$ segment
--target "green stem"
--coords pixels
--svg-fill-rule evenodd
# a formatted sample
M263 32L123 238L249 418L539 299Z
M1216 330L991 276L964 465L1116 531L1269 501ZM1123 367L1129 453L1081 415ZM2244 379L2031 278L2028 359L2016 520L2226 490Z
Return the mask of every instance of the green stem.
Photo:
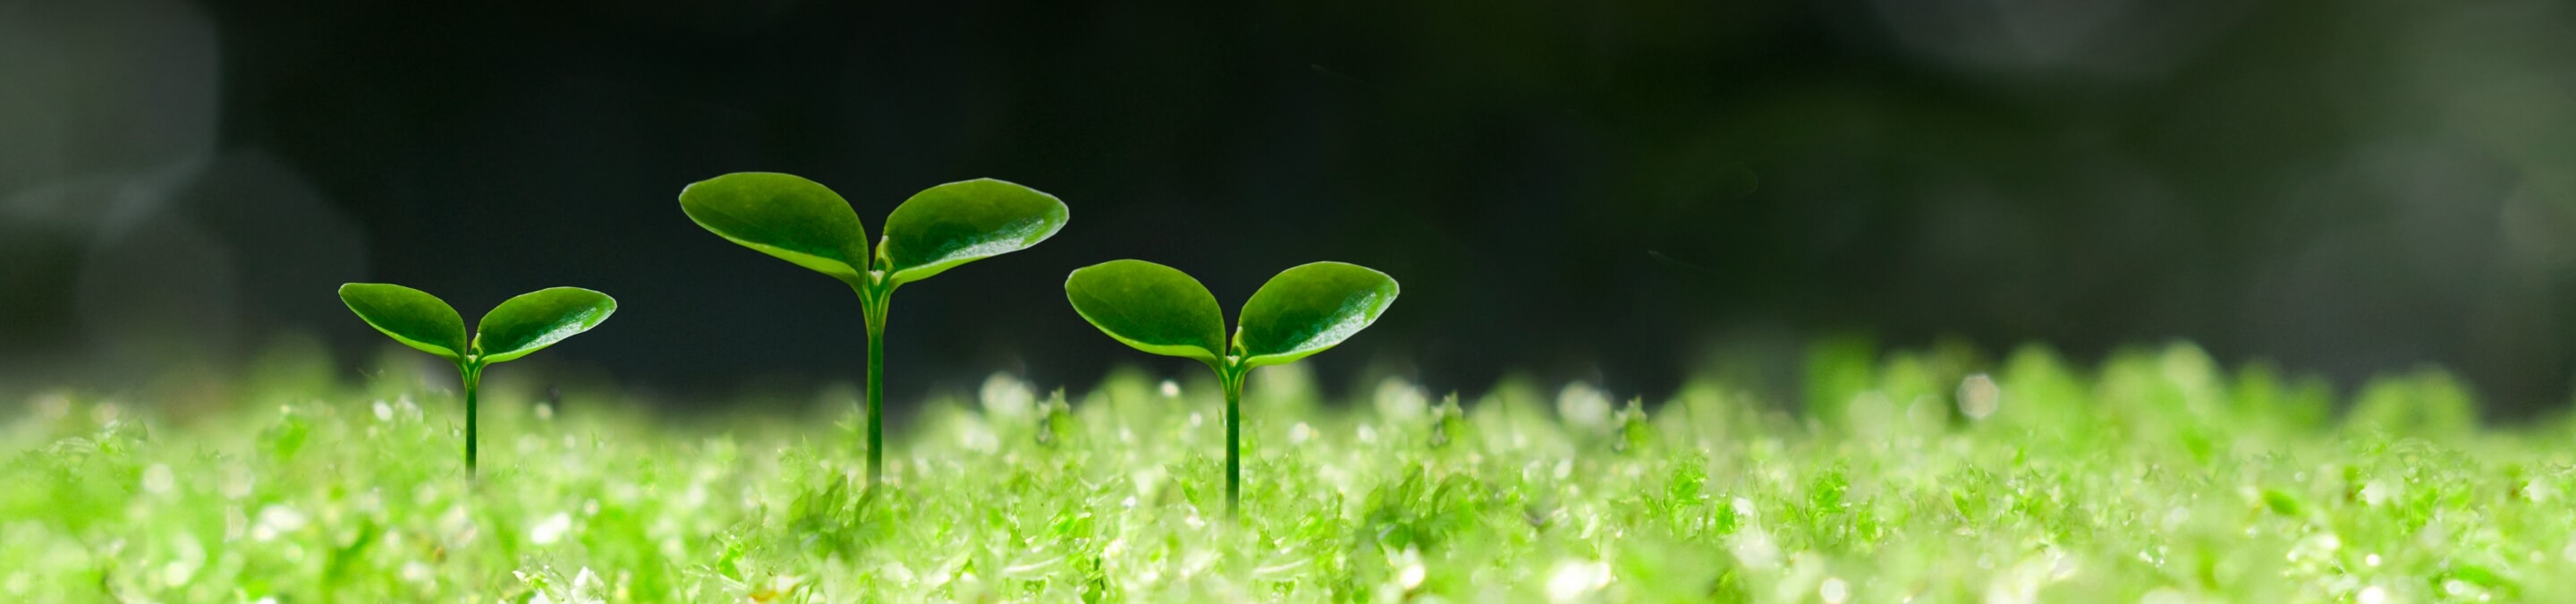
M882 483L883 465L884 334L892 287L868 287L860 289L866 321L868 345L868 363L866 393L867 437L867 484L872 488Z
M466 423L464 458L465 467L470 478L476 475L478 444L478 417L479 403L478 398L479 380L482 369L480 365L469 361L459 365L465 393Z
M1219 369L1226 405L1223 419L1226 426L1226 496L1228 517L1235 517L1238 513L1240 494L1240 430L1241 418L1240 405L1241 391L1248 368L1236 367L1229 363L1228 367Z

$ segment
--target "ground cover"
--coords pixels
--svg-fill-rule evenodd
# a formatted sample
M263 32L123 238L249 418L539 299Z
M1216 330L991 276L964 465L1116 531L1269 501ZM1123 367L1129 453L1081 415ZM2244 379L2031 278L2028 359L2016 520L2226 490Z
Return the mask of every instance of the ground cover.
M1371 379L1330 401L1298 365L1264 368L1245 393L1242 514L1225 518L1220 384L1173 366L1174 380L1132 371L1062 394L997 375L975 391L937 398L890 430L886 486L866 488L863 416L853 387L817 395L811 411L659 416L574 390L553 401L535 378L486 384L480 477L469 480L455 456L463 421L453 375L398 363L366 380L248 380L211 409L54 390L0 407L0 600L36 602L1136 601L2369 602L2576 601L2576 508L2566 500L2576 483L2576 431L2557 419L2481 427L2468 389L2438 370L2392 375L2345 393L2264 367L2223 368L2189 345L2135 349L2085 367L2032 347L1989 360L1954 352L1890 354L1822 344L1798 362L1797 397L1766 394L1714 368L1669 398L1635 405L1592 387L1515 378L1455 401L1400 379Z

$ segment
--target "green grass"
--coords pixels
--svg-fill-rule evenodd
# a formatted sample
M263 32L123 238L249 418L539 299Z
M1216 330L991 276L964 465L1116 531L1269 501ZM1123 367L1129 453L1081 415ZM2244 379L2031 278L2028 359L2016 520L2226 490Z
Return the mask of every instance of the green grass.
M1788 390L1840 404L1793 410L1718 368L1637 416L1590 388L1509 380L1463 403L1464 420L1437 429L1439 398L1399 380L1354 389L1349 401L1327 402L1295 367L1266 370L1247 397L1244 515L1225 521L1217 385L1122 374L1068 398L1070 416L1042 423L1052 397L1002 377L895 425L890 489L865 491L852 389L818 395L815 414L656 418L568 388L563 411L535 405L536 381L496 381L488 386L482 478L469 484L455 456L462 411L443 374L394 371L356 385L313 379L246 379L216 406L187 408L59 393L34 396L1 422L0 600L33 602L724 601L1259 601L2260 602L2576 602L2576 508L2568 502L2576 430L2555 419L2505 431L2478 426L2471 395L2438 370L2395 375L2340 398L2320 383L2261 368L2223 371L2190 346L2126 352L2090 369L2029 349L1989 362L1958 351L1878 356L1865 345L1829 342L1789 365L1810 377Z

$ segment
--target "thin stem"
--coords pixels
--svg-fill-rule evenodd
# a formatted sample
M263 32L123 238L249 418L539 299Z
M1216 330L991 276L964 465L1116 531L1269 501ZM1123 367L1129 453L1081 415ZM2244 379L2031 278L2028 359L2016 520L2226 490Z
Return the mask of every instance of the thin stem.
M872 486L880 483L883 465L883 451L882 434L883 426L884 352L882 327L871 328L868 337L868 374L866 390L867 410L868 483Z
M882 483L883 470L884 344L887 310L890 301L891 287L870 287L860 289L866 321L868 345L868 363L866 393L867 437L867 484L872 488Z
M1224 390L1226 407L1223 418L1226 426L1226 495L1228 516L1233 517L1238 514L1240 495L1240 426L1241 422L1240 401L1246 368L1230 367L1220 369L1221 384Z
M465 392L466 424L464 463L470 478L476 475L478 444L478 417L479 403L478 399L479 381L482 367L472 362L460 363L460 371Z

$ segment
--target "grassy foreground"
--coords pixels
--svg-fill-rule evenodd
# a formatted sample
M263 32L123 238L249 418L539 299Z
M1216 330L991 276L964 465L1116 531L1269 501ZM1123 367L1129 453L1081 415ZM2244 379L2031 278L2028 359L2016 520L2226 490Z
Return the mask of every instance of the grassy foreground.
M1802 399L1843 402L1793 411L1710 376L1639 412L1588 387L1507 381L1448 416L1440 397L1393 379L1328 405L1295 370L1264 369L1247 398L1244 516L1224 519L1216 385L1121 375L1067 399L998 376L973 397L941 401L890 432L889 489L861 489L858 441L846 399L811 417L656 419L601 403L536 404L538 388L501 383L488 398L480 483L462 477L458 403L434 375L390 375L359 386L288 382L244 387L235 405L191 415L61 393L0 407L0 600L31 602L1213 601L2230 602L2576 602L2576 449L2563 422L2503 431L2479 428L2469 393L2432 370L2376 381L2348 397L2260 367L2227 371L2190 346L2123 352L2097 368L2074 367L2033 348L1990 362L1959 353L1889 354L1828 342L1807 353Z

